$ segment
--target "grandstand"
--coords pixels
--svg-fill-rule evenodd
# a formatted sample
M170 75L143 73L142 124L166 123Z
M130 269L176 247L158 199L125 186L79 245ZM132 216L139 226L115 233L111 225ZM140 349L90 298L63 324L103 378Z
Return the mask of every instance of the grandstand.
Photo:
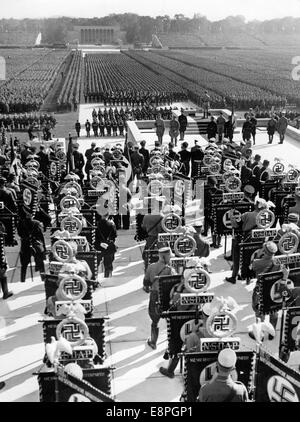
M201 34L201 36L207 46L216 47L225 47L248 48L260 48L264 47L264 43L255 37L248 33L239 31L238 33L234 32L235 33L225 32L211 33Z
M300 34L298 33L293 34L277 33L279 34L272 33L268 34L264 33L265 34L258 34L256 37L261 39L267 46L279 48L281 47L290 48L300 47Z
M161 43L162 47L175 48L197 48L202 47L206 45L205 43L200 36L192 34L184 34L171 33L167 34L157 34L156 36L160 43ZM157 47L157 46L154 42L153 47Z
M271 47L282 47L287 48L300 46L300 38L299 34L272 33L268 34L262 33L257 34L244 31L232 32L227 32L222 31L218 32L211 32L201 33L201 35L192 34L166 33L161 33L153 35L152 40L152 47L157 48L184 49L209 47L214 48L221 48L225 47L230 48L242 48L251 49Z
M34 46L38 35L38 32L19 31L7 31L3 32L0 32L0 45L3 46Z

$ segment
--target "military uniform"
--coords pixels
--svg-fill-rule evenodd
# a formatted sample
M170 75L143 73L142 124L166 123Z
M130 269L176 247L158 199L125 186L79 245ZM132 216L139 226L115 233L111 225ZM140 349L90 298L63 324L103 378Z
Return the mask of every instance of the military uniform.
M235 367L237 358L235 353L232 349L226 348L218 354L217 369L217 375L209 382L200 387L198 402L248 402L248 393L245 385L238 381L234 382L230 374Z
M84 160L83 154L76 150L74 152L73 150L74 164L74 171L79 177L81 181L81 183L84 177L83 171L84 163L85 163Z
M20 259L21 263L21 282L25 282L26 276L27 267L30 262L31 256L33 256L36 264L36 270L41 272L45 272L44 262L46 249L43 231L42 223L34 219L30 216L26 214L25 218L21 218L17 228L18 233L21 239Z
M151 338L148 342L148 344L151 348L156 349L156 345L159 333L158 325L160 318L160 314L157 307L158 297L158 281L157 277L165 275L175 275L176 273L175 269L170 266L171 265L165 263L160 257L159 261L148 266L144 279L144 286L147 286L151 288L148 311L151 321ZM170 248L159 248L159 254L170 253Z
M180 125L179 129L180 133L180 140L184 140L184 135L187 128L187 123L188 125L187 118L183 113L178 117L178 120Z
M102 257L105 271L103 276L106 278L112 276L113 266L113 262L115 257L116 249L115 242L117 235L116 227L113 221L103 217L98 220L95 238L95 249L101 252ZM100 245L104 243L107 244L107 249Z
M232 378L223 377L217 374L217 377L208 383L201 387L198 401L201 402L218 402L216 403L225 402L248 402L248 394L246 388L243 383L236 381L235 383Z
M251 231L257 227L256 218L258 214L258 209L253 211L244 213L241 217L241 223L239 224L236 223L235 219L232 220L232 224L234 228L238 228L238 226L241 226L242 234L235 234L235 236L232 240L232 256L233 262L232 275L230 278L226 278L226 281L230 282L235 285L236 281L236 277L238 276L240 264L240 249L239 244L241 241L242 237L246 237Z

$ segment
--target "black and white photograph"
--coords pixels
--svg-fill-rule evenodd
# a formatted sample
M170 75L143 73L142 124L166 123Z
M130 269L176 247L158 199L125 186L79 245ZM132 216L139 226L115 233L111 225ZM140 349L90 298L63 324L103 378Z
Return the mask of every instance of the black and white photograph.
M1 3L0 18L0 403L52 403L83 402L98 403L99 417L125 417L131 420L172 417L194 418L204 411L206 403L284 403L300 401L300 0L281 2L254 0L154 0L150 2L111 0L12 0Z

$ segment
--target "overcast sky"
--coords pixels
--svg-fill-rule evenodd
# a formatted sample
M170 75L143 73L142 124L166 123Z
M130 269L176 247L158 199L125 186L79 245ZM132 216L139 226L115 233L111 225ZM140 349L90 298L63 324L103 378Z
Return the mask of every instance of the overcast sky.
M58 16L87 17L101 17L113 13L123 13L127 12L136 13L140 15L147 15L154 16L167 14L172 17L177 13L182 13L191 18L195 12L206 16L211 20L218 20L230 15L244 15L247 20L259 19L260 20L284 17L289 16L300 17L300 0L287 0L283 1L277 0L143 0L30 0L2 0L0 16L3 18L22 18L26 17L31 18L37 18Z

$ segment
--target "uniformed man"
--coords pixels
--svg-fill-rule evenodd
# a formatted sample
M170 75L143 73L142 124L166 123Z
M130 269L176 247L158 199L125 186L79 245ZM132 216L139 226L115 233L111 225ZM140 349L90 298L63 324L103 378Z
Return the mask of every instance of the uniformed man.
M235 367L237 359L236 354L232 349L226 348L221 351L218 356L217 367L217 375L209 382L200 387L198 402L248 402L248 393L244 384L238 381L233 381L231 374Z
M246 185L243 190L244 193L244 197L243 202L247 202L253 204L254 204L254 197L255 191L254 187L250 185Z
M143 169L144 165L144 157L139 151L139 146L137 145L134 146L134 151L131 155L131 161L133 176L134 179L136 175L138 180L139 179L140 179Z
M1 177L0 180L0 202L3 202L5 209L7 209L12 213L17 213L17 205L15 201L14 197L12 193L9 189L6 188L6 179L5 179Z
M24 165L26 163L27 159L28 156L31 155L31 150L30 152L31 144L29 142L25 144L23 144L23 150L21 152L21 164Z
M89 173L92 168L91 161L96 157L92 155L95 153L96 143L94 142L91 143L91 148L86 150L85 155L86 159L85 172L87 176L87 179L89 182L90 178L90 173Z
M94 134L95 137L98 137L98 130L99 126L97 120L95 120L97 119L93 120L92 125L92 127Z
M78 119L75 124L75 129L78 137L80 137L81 125Z
M272 114L270 121L269 119L267 127L267 132L269 137L269 141L268 144L272 144L274 135L276 130L277 122Z
M105 130L105 125L103 120L102 117L99 120L99 132L100 130L99 135L100 137L104 137L105 135L104 128Z
M159 151L161 154L161 146L160 148L161 144L158 142L160 141L155 141L154 146L156 147L150 151L150 158L154 155L156 155Z
M211 313L211 309L210 304L205 304L202 308L201 316L196 324L193 326L192 331L186 338L184 346L186 352L200 352L200 338L207 338L211 337L206 328L206 324L207 320ZM189 293L184 286L184 279L176 289L170 302L172 309L177 311L182 310L192 310L196 308L193 304L191 307L183 306L181 307L180 305L174 306L176 303L180 302L180 293ZM171 358L168 365L168 368L160 367L159 371L162 375L166 376L171 379L175 376L174 372L177 366L180 358L176 356ZM197 397L198 391L194 392L195 398ZM172 307L172 302L174 304Z
M216 122L217 124L218 142L221 143L222 141L225 129L225 125L226 121L224 117L222 112L220 112Z
M266 201L260 198L256 200L254 211L246 212L242 214L240 223L237 222L234 216L234 212L233 208L230 212L230 217L233 229L241 229L242 233L242 237L245 238L253 229L257 228L256 218L259 212L267 207ZM240 261L240 250L239 245L241 238L240 234L235 236L232 240L232 255L233 263L232 276L225 279L229 283L236 284L236 279L238 275L239 271Z
M17 229L19 235L21 239L20 257L21 265L21 282L25 282L26 278L26 273L28 265L31 260L31 256L33 256L35 261L36 266L36 270L41 272L45 272L44 259L45 261L46 246L44 237L43 232L43 227L41 222L37 220L33 219L32 215L22 209L20 213L20 220Z
M40 165L39 171L40 171L46 176L48 175L49 157L49 156L45 151L45 147L44 145L40 145L40 150L37 154L38 158L39 156L38 161Z
M154 248L158 239L158 234L162 232L162 230L161 223L163 218L163 214L158 212L157 214L148 214L144 216L142 223L142 229L147 233L146 244L143 253L143 258L146 268L146 258L145 251L149 250ZM149 287L147 287L144 283L144 289L148 294L149 292ZM156 201L156 197L154 197L153 201ZM157 205L159 206L159 202Z
M159 260L155 263L149 265L147 269L146 273L144 277L144 286L150 287L150 293L148 313L152 322L151 325L151 337L147 340L147 344L154 350L156 349L156 344L158 339L159 331L158 325L160 318L160 314L157 309L158 295L158 277L168 275L175 275L176 273L175 269L170 265L171 251L170 247L163 247L158 250Z
M144 162L142 170L143 174L146 175L149 165L150 155L149 150L145 148L146 144L146 140L145 142L144 140L140 142L141 148L139 149L139 153L143 155L144 159Z
M263 273L278 271L281 267L274 263L273 259L278 250L277 246L274 242L270 241L263 243L262 254L260 257L254 258L251 264L251 266L256 278Z
M209 94L208 95L208 91L205 91L204 97L203 100L203 110L204 112L203 119L208 118L208 116L210 105L210 98L211 98Z
M165 130L165 126L164 122L161 117L161 114L158 114L155 122L156 134L158 138L158 142L162 145L164 132Z
M185 116L184 111L185 110L181 109L181 114L178 118L178 119L180 126L179 130L180 134L180 141L183 141L184 139L185 132L187 128L188 123L186 115Z
M113 263L117 249L116 250L115 241L117 236L117 232L116 227L113 221L109 217L109 213L105 212L101 217L97 216L98 220L95 238L95 249L100 251L103 259L104 269L104 277L107 278L112 276L113 267Z
M257 119L256 119L254 114L251 114L250 118L251 128L251 133L253 140L253 145L255 145L256 135Z
M245 159L243 157L242 159L242 163L240 171L240 176L242 184L243 189L244 188L247 186L245 185L250 186L249 184L251 180L252 176L252 170L246 163ZM253 189L255 193L255 189L253 187Z
M167 155L164 157L170 162L175 161L179 161L180 159L179 155L174 151L174 145L171 141L168 145L169 149Z
M79 176L81 183L83 179L84 178L83 169L85 163L84 159L83 154L78 151L79 148L79 144L77 143L73 145L73 149L74 165L74 172Z
M207 130L207 139L209 140L216 137L217 133L217 122L216 124L215 119L212 115L211 117L211 121L208 123Z
M90 133L91 125L88 119L85 124L86 132L86 136L89 137L90 137Z
M197 168L196 161L202 161L204 157L204 153L201 147L198 143L198 139L194 141L194 145L191 149L191 176L192 178L196 176L196 170Z
M279 144L283 144L285 138L285 134L288 126L288 119L281 113L280 113L278 122L277 123L277 130L279 134L280 140Z
M179 134L179 130L180 126L178 120L176 120L176 116L174 115L173 114L172 119L170 122L170 129L169 133L171 140L171 144L174 141L175 146L177 146L177 138Z

